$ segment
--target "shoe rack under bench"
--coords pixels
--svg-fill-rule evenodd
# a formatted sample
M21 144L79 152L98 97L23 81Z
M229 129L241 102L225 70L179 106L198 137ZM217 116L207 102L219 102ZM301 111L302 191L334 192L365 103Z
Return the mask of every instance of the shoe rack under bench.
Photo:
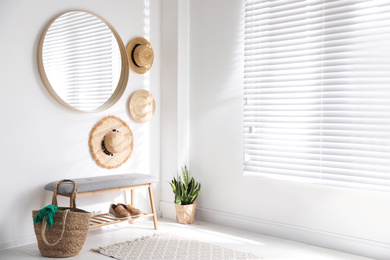
M134 225L134 220L147 217L153 217L154 227L156 231L158 229L157 222L157 218L155 208L151 182L150 184L145 184L137 185L122 187L108 189L83 192L77 192L76 195L77 197L81 197L101 194L113 192L117 192L130 190L131 194L131 205L134 206L134 189L147 188L149 192L150 204L152 213L144 213L141 215L135 217L120 219L114 217L107 213L91 216L90 226L89 229L94 228L122 222L128 221ZM70 207L73 207L73 203L71 198L71 194L66 194L58 193L58 195L64 196L70 198Z

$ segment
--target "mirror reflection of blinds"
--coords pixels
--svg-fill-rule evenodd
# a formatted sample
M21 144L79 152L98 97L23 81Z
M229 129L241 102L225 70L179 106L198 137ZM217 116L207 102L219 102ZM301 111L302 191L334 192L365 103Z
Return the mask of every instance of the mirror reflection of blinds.
M295 180L315 183L389 190L390 184L390 1L265 1L245 0L244 124L244 175L253 175L286 180Z
M73 12L62 16L55 21L47 32L43 46L43 63L52 86L56 87L56 92L70 105L76 108L84 110L93 110L105 103L110 98L116 87L119 79L117 64L121 61L119 48L114 35L106 24L94 16L87 13Z

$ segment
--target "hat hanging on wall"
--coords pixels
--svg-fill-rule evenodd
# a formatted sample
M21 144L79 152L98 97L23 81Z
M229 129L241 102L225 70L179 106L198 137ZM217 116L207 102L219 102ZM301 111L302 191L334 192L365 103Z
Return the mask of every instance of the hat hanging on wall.
M140 123L143 123L149 121L153 117L155 110L155 101L152 95L149 91L145 90L141 90L137 91L131 96L129 104L129 110L131 115L134 120Z
M151 45L148 40L145 39L145 38L140 37L133 39L127 46L127 52L129 60L130 66L134 71L140 74L143 74L147 72L152 66L154 58L154 53Z
M104 168L116 168L120 166L130 158L133 150L133 134L127 124L119 118L114 116L107 116L100 121L92 130L90 133L89 144L92 155L98 165Z

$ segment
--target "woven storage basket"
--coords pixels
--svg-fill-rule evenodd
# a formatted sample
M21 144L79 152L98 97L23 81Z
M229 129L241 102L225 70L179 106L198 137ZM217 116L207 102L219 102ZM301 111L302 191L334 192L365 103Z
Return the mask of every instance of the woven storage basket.
M89 229L91 213L77 208L75 203L78 184L71 180L61 180L55 185L53 194L52 205L58 206L57 199L57 188L60 183L69 181L74 183L74 190L71 196L71 199L73 203L73 207L59 207L59 210L55 214L53 220L53 224L50 228L46 228L47 224L46 217L44 217L43 221L39 223L34 223L34 228L38 243L39 250L43 256L57 258L76 256L81 250L85 242ZM38 210L33 210L33 219L38 214Z

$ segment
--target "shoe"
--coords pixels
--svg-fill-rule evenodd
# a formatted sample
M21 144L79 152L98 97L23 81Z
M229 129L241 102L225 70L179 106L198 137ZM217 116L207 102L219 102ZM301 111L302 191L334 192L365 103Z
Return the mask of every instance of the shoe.
M118 218L126 218L130 217L130 213L120 204L116 205L115 204L111 204L110 206L109 213L115 217Z
M143 214L144 213L140 210L134 207L130 204L124 205L126 204L118 204L124 207L130 214L133 217L139 216Z

